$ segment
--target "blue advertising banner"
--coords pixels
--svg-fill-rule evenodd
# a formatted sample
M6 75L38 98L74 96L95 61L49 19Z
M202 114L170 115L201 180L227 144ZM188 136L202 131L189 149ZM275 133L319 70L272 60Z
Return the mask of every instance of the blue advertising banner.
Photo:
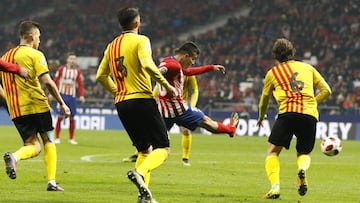
M317 124L317 138L321 138L332 135L337 136L343 140L360 140L360 123L359 118L346 116L336 116L322 115L319 122ZM91 130L123 130L124 128L119 119L114 109L85 108L83 109L79 109L78 113L75 117L76 123L76 129ZM257 121L256 116L258 115L250 115L250 118L241 118L236 133L239 136L270 136L271 127L275 120L274 116L268 116L268 120L264 120L264 125L261 129L256 126ZM229 123L229 117L232 112L221 111L217 112L211 111L211 117L216 120L221 121L225 124ZM0 108L0 125L13 125L6 111ZM62 123L62 128L66 129L69 125L69 120L65 119ZM174 126L170 133L180 133L178 126ZM199 133L210 134L211 133L203 129L198 129ZM56 122L56 115L53 115L53 121Z

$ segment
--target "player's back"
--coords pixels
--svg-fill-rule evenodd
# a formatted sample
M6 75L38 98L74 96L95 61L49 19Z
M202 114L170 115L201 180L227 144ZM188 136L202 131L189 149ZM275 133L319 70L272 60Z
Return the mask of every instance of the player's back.
M317 103L314 94L314 85L315 81L321 79L317 77L315 68L308 64L301 62L292 60L276 65L278 66L273 67L271 71L273 75L276 82L275 85L274 97L275 97L279 105L279 113L290 112L295 112L307 114L312 115L317 118L318 116L317 107Z
M41 113L50 110L47 98L40 84L38 77L45 73L48 73L48 69L46 60L43 54L39 51L30 47L24 46L17 46L4 54L3 59L9 62L18 64L20 66L28 69L29 71L30 79L26 80L19 76L14 74L2 72L2 78L4 87L4 91L6 96L11 118L15 118L20 116L32 114L37 113Z
M148 38L142 35L138 35L133 33L125 33L116 38L109 44L108 49L109 64L112 75L116 82L119 91L117 97L121 97L118 101L136 98L152 98L152 87L150 75L146 73L143 67L141 60L152 60L151 53L151 48L150 43Z

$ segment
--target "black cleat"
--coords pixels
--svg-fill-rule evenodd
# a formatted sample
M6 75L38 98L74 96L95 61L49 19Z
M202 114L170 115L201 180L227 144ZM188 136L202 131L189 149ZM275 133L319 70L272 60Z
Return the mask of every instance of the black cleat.
M11 154L13 153L7 152L6 152L3 157L4 161L5 161L6 169L6 174L7 174L9 178L14 179L16 179L16 162L15 157Z
M60 192L64 191L64 189L57 185L54 185L50 183L48 183L47 187L47 191L60 191Z
M136 154L134 154L130 156L121 160L124 162L136 162L138 155Z
M147 200L153 200L151 192L146 185L145 185L143 176L141 175L134 169L127 172L127 175L129 179L130 180L135 184L138 189L141 198Z
M278 199L280 196L280 191L279 189L275 190L271 189L273 190L271 190L267 193L264 195L263 194L263 199Z
M304 196L307 192L307 182L305 174L305 170L301 169L300 171L299 169L298 176L298 193L300 196Z

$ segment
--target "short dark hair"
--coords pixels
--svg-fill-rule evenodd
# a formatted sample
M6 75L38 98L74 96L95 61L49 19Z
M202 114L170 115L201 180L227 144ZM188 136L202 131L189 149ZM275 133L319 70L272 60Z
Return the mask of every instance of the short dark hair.
M40 29L40 27L39 23L38 23L34 21L26 20L28 21L22 21L19 26L19 36L22 37L26 37L24 36L29 35L32 29L36 28Z
M130 30L134 28L134 19L138 16L140 15L139 10L138 8L130 7L127 7L120 9L117 14L118 19L119 23L123 30Z
M73 56L76 56L76 53L73 51L69 51L68 53L67 51L67 57L75 55Z
M193 42L189 41L187 42L186 42L180 47L176 49L175 50L175 54L189 54L191 56L198 55L200 54L200 50L196 44Z
M291 60L293 60L295 56L296 49L294 48L292 43L287 39L283 38L280 38L276 40L272 49L272 53L275 59L279 61L279 62L283 62Z

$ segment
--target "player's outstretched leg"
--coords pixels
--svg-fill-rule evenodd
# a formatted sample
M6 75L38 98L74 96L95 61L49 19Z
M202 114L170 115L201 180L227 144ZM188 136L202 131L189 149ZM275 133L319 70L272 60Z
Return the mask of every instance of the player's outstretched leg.
M5 161L6 171L7 174L9 178L14 179L16 179L16 160L13 154L9 152L6 152L3 157L4 161Z
M306 193L308 188L307 185L308 185L307 182L305 174L305 170L301 169L300 171L299 169L298 176L298 180L297 178L298 186L298 193L300 196L304 196Z

